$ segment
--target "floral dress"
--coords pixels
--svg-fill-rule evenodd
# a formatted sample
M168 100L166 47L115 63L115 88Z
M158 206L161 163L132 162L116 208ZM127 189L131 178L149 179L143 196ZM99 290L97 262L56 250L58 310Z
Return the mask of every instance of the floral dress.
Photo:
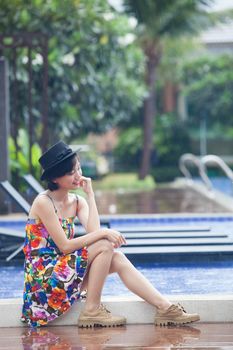
M26 237L24 246L25 262L24 292L22 316L21 320L28 323L32 327L44 325L66 312L76 300L80 298L80 290L87 266L87 258L88 256L86 247L69 254L62 254L50 236L44 225L40 220L28 219L26 226ZM70 240L74 237L74 217L71 218L59 219L61 225L65 233Z

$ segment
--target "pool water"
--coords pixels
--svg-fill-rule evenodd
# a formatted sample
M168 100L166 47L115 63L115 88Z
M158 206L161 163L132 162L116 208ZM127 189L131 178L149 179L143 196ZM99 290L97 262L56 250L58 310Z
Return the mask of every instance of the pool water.
M226 177L210 177L210 179L214 189L216 189L232 197L233 195L233 187L232 180Z
M233 184L232 180L227 177L216 177L212 176L214 177L209 177L209 179L212 185L212 189L215 190L217 190L231 197L233 197ZM200 177L194 177L193 179L195 182L203 185L203 181L202 180Z
M147 263L135 264L136 268L162 293L171 295L184 294L231 294L233 291L233 261L219 261L216 263L212 262L185 264L173 264ZM0 298L22 298L23 282L23 268L22 264L19 266L0 266ZM133 295L123 284L117 274L108 276L103 291L103 296L116 296Z
M144 263L136 266L137 268L161 293L174 295L181 294L229 294L233 292L233 261L231 262L223 262L204 264L186 265L180 264L167 266L166 264L162 265L158 263ZM108 277L104 290L104 295L129 295L130 293L126 287L122 286L122 282L116 274ZM114 288L110 288L113 283Z
M196 254L192 252L188 254L152 254L150 261L148 256L144 254L139 254L135 257L130 257L135 260L135 265L142 274L160 291L165 294L175 295L180 294L232 294L233 290L233 259L232 250L225 252L218 251L213 254L207 249L205 253ZM123 228L133 229L146 228L153 226L154 228L179 227L179 231L183 226L187 229L191 226L199 229L204 229L208 228L207 233L216 234L226 234L229 240L225 243L232 247L233 235L233 218L232 214L220 214L212 215L208 214L198 215L177 215L137 216L111 216L110 221L111 227L124 231ZM2 257L2 265L0 265L0 298L21 298L23 289L23 259L17 256L18 261L13 259L7 266ZM122 296L131 294L124 286L117 275L112 275L107 278L103 293L106 296ZM20 221L10 222L4 221L1 225L7 228L8 225L15 229L24 229L25 222ZM4 248L7 242L2 242Z

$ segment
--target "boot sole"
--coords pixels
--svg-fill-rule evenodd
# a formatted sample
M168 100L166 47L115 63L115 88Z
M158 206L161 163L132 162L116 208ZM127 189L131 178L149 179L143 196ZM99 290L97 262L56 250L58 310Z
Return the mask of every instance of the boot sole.
M155 326L160 326L177 325L183 325L189 323L196 322L200 320L200 317L198 316L196 317L191 317L187 319L173 320L172 319L158 318L155 319Z
M78 323L78 327L81 328L104 327L114 327L125 326L126 322L127 321L117 322L113 322L113 323L98 321L95 320L91 321L79 321Z

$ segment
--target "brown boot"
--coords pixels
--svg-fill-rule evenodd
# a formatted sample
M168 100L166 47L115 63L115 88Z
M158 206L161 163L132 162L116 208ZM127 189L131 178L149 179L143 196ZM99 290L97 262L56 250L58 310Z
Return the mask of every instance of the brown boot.
M126 324L126 320L124 317L118 316L113 316L109 310L107 310L105 306L101 304L99 308L96 311L92 312L82 311L78 320L78 327L104 327L121 326Z
M193 322L198 321L200 320L200 316L197 314L188 314L181 305L177 304L178 305L172 304L167 310L163 311L158 310L156 315L155 318L155 325L165 326L168 325L180 325Z

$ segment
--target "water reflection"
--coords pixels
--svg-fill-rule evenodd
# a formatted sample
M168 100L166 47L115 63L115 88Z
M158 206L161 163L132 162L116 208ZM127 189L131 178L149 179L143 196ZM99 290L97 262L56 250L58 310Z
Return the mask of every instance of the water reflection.
M53 350L57 349L68 350L78 350L85 349L90 350L113 349L124 349L128 348L132 349L144 349L154 347L158 348L161 350L168 350L173 348L173 346L192 346L199 339L201 331L199 329L192 327L156 327L153 325L136 325L124 327L110 328L80 329L74 326L58 327L50 327L33 330L24 329L21 337L24 350L40 349L41 350Z
M200 194L191 189L160 188L159 188L152 191L127 193L128 192L102 192L98 191L96 198L100 214L136 214L173 213L183 212L190 213L204 213L227 212L227 210L212 200L200 195Z

